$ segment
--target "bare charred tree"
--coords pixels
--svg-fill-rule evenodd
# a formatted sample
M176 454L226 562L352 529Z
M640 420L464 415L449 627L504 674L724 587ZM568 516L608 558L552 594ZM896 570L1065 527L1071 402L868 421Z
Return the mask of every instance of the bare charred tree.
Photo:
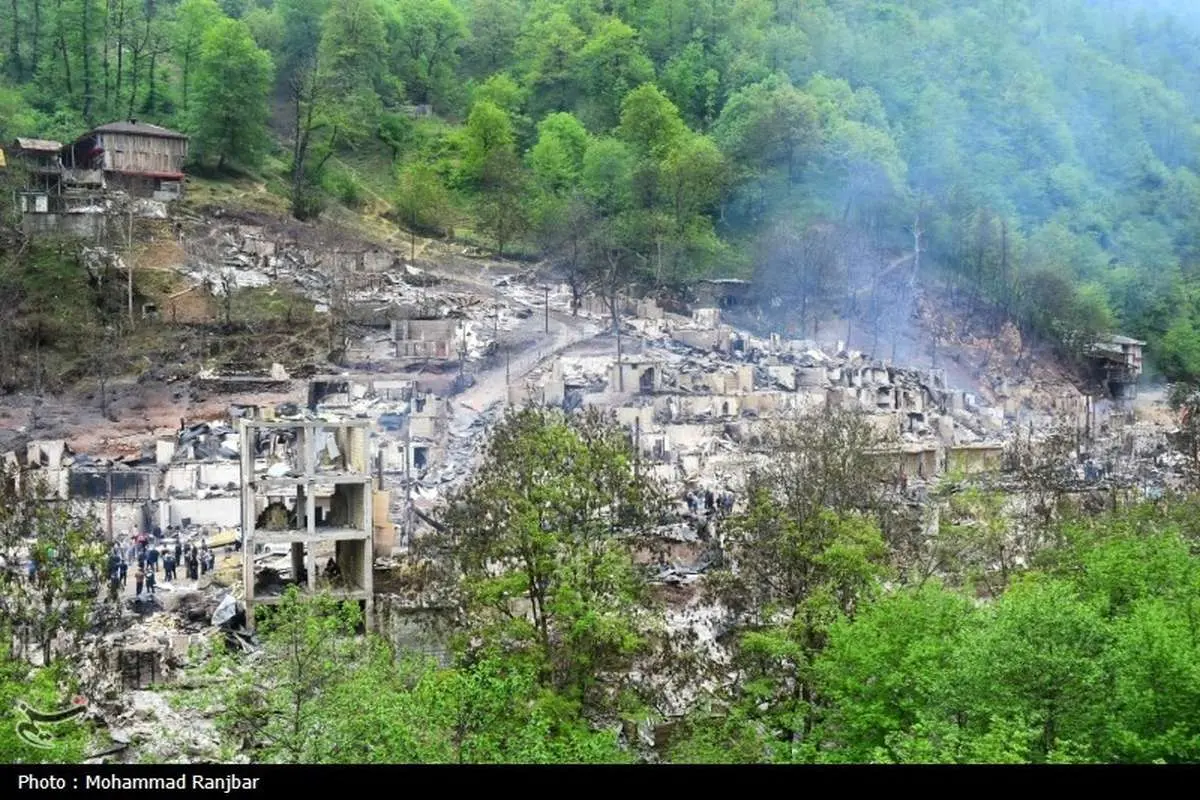
M586 242L586 276L589 288L602 299L611 316L612 331L618 331L620 323L620 300L622 292L635 282L642 263L638 254L625 244L616 226L616 222L610 219L597 223L591 230Z
M1005 466L1015 478L1018 491L1024 499L1025 511L1015 546L1030 556L1043 545L1047 536L1052 532L1064 498L1071 489L1074 479L1078 448L1078 432L1070 419L1064 417L1053 421L1046 433L1040 437L1035 435L1031 424L1024 432L1019 431L1007 447L1005 455Z
M815 224L802 229L790 220L779 223L763 238L760 246L754 283L763 297L788 310L799 309L801 331L808 329L811 313L813 320L819 320L819 313L814 311L843 295L845 285L844 264L841 255L845 243L841 228L831 224Z
M998 597L1006 587L1020 555L1020 539L1015 534L1015 527L1005 508L1006 493L977 486L961 487L943 483L937 490L938 525L935 535L926 548L927 562L920 565L917 577L920 584L935 575L949 582L971 581L991 597Z
M105 326L102 338L103 343L100 352L95 354L93 361L96 371L102 415L106 419L111 419L109 409L108 399L109 391L109 383L112 373L112 349L114 342L112 326Z
M232 325L233 303L234 294L237 287L236 278L232 270L227 270L222 273L220 280L223 318L223 323L226 329L230 329Z
M349 312L346 288L346 277L339 271L335 271L331 279L328 309L328 340L329 360L333 363L341 363L345 360L347 342L346 329Z
M1200 489L1200 386L1181 382L1173 387L1170 396L1170 407L1179 414L1179 426L1176 445L1187 458L1186 480L1190 489L1195 490Z
M539 220L537 235L544 254L564 275L572 293L572 312L577 313L582 303L583 296L587 289L588 236L597 219L596 208L583 195L575 195L568 199L556 213L548 215Z

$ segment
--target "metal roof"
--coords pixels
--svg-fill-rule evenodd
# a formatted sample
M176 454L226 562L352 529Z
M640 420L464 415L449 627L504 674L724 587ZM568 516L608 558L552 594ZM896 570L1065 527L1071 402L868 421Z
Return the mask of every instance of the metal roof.
M1145 342L1121 335L1112 335L1108 340L1110 343L1118 345L1132 345L1143 346L1147 343Z
M57 152L61 150L63 146L60 142L49 140L45 140L29 138L17 138L15 141L18 149L27 151L50 152Z
M88 132L89 134L104 133L117 133L174 139L188 139L186 135L163 127L133 120L114 122L102 125Z

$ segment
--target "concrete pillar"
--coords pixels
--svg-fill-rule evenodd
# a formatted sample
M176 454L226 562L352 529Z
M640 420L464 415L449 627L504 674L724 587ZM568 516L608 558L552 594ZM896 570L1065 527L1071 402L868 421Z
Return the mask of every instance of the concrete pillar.
M304 550L304 544L301 542L293 542L290 546L291 563L292 577L294 581L298 582L305 565Z

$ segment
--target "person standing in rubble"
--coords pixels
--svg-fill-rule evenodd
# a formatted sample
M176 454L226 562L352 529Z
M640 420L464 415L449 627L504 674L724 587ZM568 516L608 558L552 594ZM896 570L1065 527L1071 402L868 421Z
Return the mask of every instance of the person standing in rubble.
M714 494L710 488L705 491L705 506L707 513L711 515L715 508L715 501Z
M199 575L198 568L198 557L194 548L189 548L187 556L187 570L188 578L192 580L198 580Z
M145 582L147 593L152 596L155 594L156 584L156 576L154 571L146 572Z
M120 555L115 548L110 554L108 565L109 583L109 598L110 602L114 602L118 599L121 579L120 574L120 568L121 560Z
M117 549L114 547L109 556L108 561L108 574L113 581L119 580L121 557Z
M122 588L127 587L128 567L128 561L122 557L119 564L119 576Z
M168 549L163 555L164 580L169 581L173 581L175 578L175 568L176 562L172 552Z
M146 566L147 554L145 549L139 548L137 552L137 561L139 570L144 571Z
M146 574L140 565L138 569L135 573L135 596L140 597L143 592Z
M159 557L159 552L156 545L151 544L148 549L146 555L146 562L149 569L147 570L151 574L156 574Z
M174 559L177 564L182 562L182 547L180 539L176 538L174 546Z

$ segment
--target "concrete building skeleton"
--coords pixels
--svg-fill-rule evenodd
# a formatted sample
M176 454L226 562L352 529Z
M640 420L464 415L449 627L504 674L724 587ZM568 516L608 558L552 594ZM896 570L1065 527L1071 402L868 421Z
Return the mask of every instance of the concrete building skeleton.
M369 626L373 615L373 494L368 449L368 421L279 420L271 421L244 419L240 421L242 480L242 529L244 533L243 571L247 624L253 626L255 604L278 602L279 596L259 594L255 565L258 550L268 545L289 545L293 582L306 573L305 588L310 592L318 590L317 545L333 544L338 571L345 585L334 592L336 597L363 602ZM328 512L318 508L320 488L333 486Z

